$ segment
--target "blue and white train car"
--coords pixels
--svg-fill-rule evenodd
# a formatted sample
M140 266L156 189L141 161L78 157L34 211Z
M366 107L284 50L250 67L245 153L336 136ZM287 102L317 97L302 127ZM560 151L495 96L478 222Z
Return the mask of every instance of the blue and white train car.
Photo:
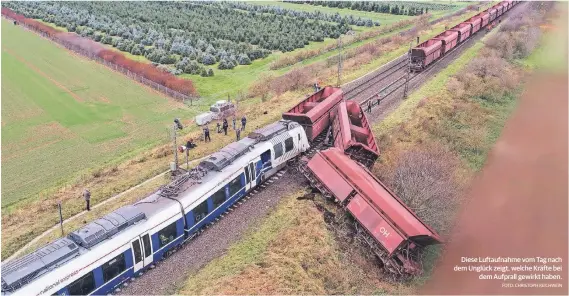
M109 293L125 281L144 270L197 233L202 227L212 222L247 193L275 173L289 161L308 149L309 144L303 128L295 122L282 120L252 133L248 137L229 145L205 159L198 167L157 192L134 204L119 209L30 254L3 264L1 278L3 295L99 295Z

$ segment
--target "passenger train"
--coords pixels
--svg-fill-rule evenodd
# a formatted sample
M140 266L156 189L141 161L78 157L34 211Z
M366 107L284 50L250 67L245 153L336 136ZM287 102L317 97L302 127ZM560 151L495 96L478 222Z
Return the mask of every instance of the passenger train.
M53 242L30 254L2 264L2 295L77 295L108 294L124 282L138 274L166 256L185 241L195 236L202 228L216 219L237 201L277 172L291 160L307 150L310 145L303 127L294 121L282 120L251 133L248 137L230 144L202 161L198 166L172 183L133 205L123 207Z

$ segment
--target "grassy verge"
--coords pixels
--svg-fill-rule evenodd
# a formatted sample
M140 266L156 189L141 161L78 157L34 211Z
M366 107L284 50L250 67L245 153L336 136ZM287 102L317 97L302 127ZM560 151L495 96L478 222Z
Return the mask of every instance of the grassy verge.
M356 262L366 263L356 254L343 254L333 237L327 228L321 213L314 207L312 201L295 199L304 193L302 191L282 199L277 208L254 229L228 250L227 254L211 262L205 267L189 277L177 293L186 295L205 294L351 294L379 294L395 290L393 286L378 281L378 274L360 266Z

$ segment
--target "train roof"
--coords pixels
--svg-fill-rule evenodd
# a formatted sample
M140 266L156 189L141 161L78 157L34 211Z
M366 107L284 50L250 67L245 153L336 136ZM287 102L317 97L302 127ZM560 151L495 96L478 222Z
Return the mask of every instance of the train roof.
M181 200L187 207L203 197L207 192L220 185L221 179L232 176L242 168L241 162L246 163L258 155L257 153L248 154L247 152L267 148L267 146L257 147L255 145L263 142L272 143L275 137L281 139L284 132L300 126L298 123L282 120L252 132L249 136L237 142L230 144L201 162L197 169L183 175L166 186L133 204L122 207L74 231L67 236L50 243L39 249L25 256L3 263L1 279L3 294L22 288L32 282L46 277L48 272L52 270L62 268L62 274L67 274L71 267L69 263L73 260L77 259L88 265L98 260L97 256L87 257L81 254L101 253L125 244L130 241L131 237L122 237L117 235L128 229L137 235L146 230L142 222L173 216L179 213L179 204L170 198ZM200 177L195 176L196 172L206 173Z
M285 138L289 138L289 131L298 127L299 131L302 127L296 122L285 120L281 120L270 125L254 131L247 137L237 142L232 143L205 159L200 166L204 165L211 170L197 182L193 182L188 186L180 188L179 193L174 198L180 201L185 209L196 205L232 179L236 177L242 168L251 161L278 142L283 142Z

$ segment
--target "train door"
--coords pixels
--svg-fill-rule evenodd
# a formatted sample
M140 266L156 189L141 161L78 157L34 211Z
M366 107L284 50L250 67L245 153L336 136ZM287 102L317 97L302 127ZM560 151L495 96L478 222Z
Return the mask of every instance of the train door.
M253 188L257 185L256 178L257 170L255 165L259 160L260 162L260 158L256 158L256 159L250 162L245 168L246 191L248 191Z
M153 261L152 251L152 247L149 234L147 233L131 241L131 248L133 256L133 265L135 273L148 265Z

